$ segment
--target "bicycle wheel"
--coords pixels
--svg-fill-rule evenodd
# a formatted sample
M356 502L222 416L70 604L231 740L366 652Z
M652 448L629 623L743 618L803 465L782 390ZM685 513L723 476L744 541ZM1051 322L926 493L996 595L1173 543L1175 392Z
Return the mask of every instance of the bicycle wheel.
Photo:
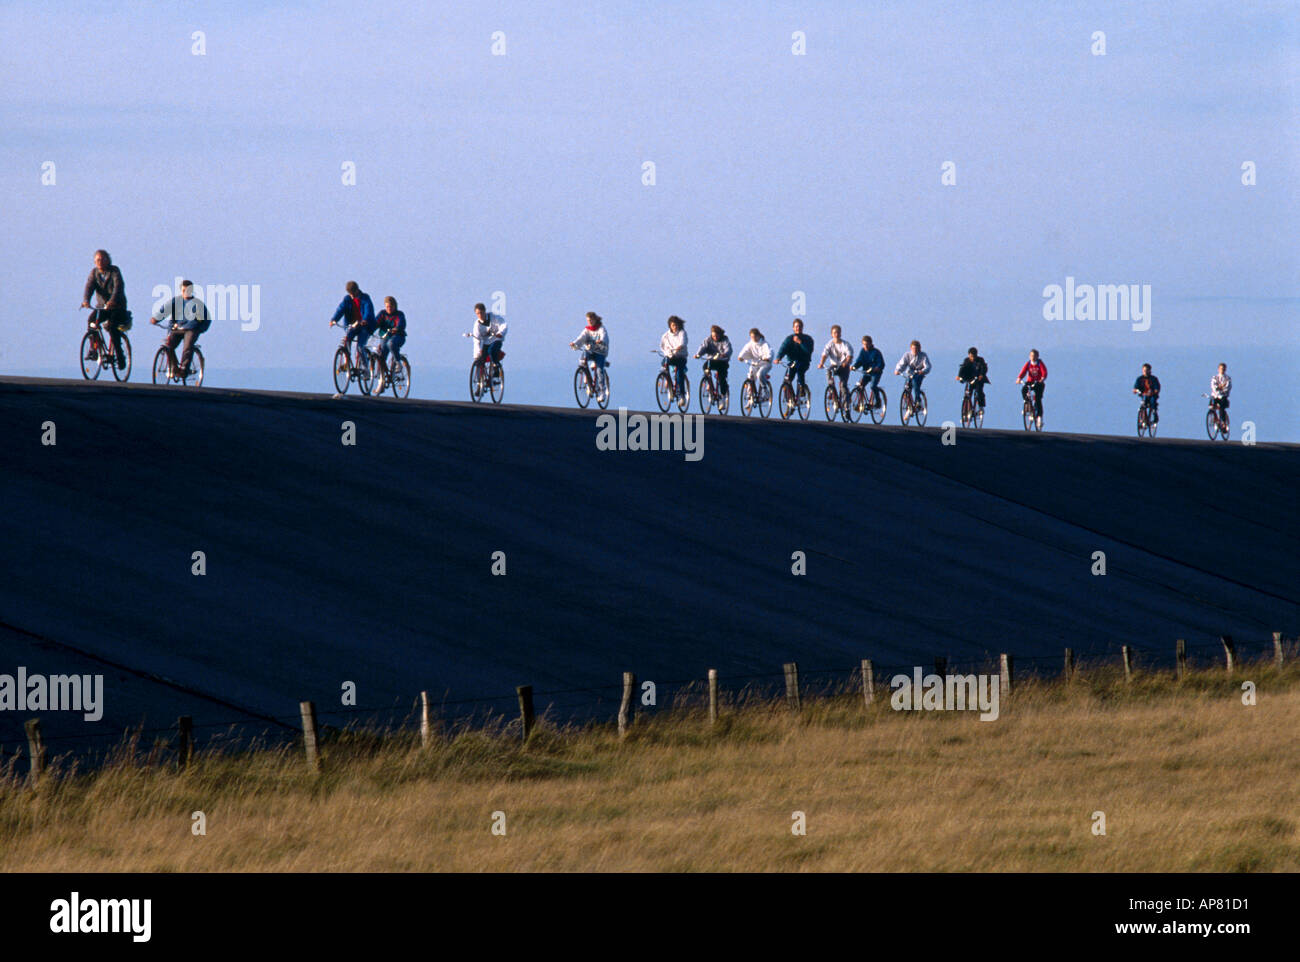
M1036 421L1033 409L1033 403L1027 396L1023 406L1023 421L1025 430L1034 430Z
M878 387L874 387L873 392L874 404L869 408L869 413L874 424L881 424L884 420L887 413L887 397L884 391Z
M169 376L170 364L167 349L160 347L156 353L154 359L152 371L152 383L156 385L159 384L165 384L170 380Z
M503 367L497 362L493 362L489 372L489 389L492 401L497 404L501 403L504 396L505 386L505 376Z
M1222 410L1219 416L1219 432L1223 440L1228 440L1230 433L1230 425L1228 411Z
M981 428L984 418L984 407L980 406L975 406L973 415L972 426L976 428Z
M833 385L828 385L824 394L824 408L825 416L827 421L835 421L839 415L838 393Z
M470 374L470 394L472 402L477 402L481 399L486 387L481 364L476 362L471 365Z
M715 401L718 413L722 415L727 415L729 411L729 405L730 397L729 392L725 393L720 392L715 396Z
M661 371L657 377L655 387L656 401L661 411L666 413L672 401L672 385L670 375L665 371Z
M742 391L740 401L742 416L748 417L753 409L755 404L755 389L753 380L746 380L742 385Z
M918 390L915 404L913 412L914 417L918 426L925 426L928 409L928 400L923 390Z
M689 408L691 395L689 377L683 374L678 397L676 402L680 412L685 413Z
M764 418L768 417L771 411L773 402L773 396L769 380L764 382L757 389L757 404L760 416Z
M904 426L908 425L912 415L912 398L910 390L905 390L900 396L900 421Z
M377 354L368 351L366 356L372 393L377 396L382 396L389 383L385 366Z
M712 379L706 376L700 381L698 394L699 404L702 414L708 414L712 412L716 399L713 388Z
M349 386L351 373L347 349L341 345L335 352L333 364L333 377L336 393L341 395L347 393Z
M795 404L795 398L794 391L789 381L783 381L779 392L780 408L780 412L782 419L788 419L790 415L794 412Z
M579 407L586 409L592 397L588 375L585 365L579 365L575 372L574 379L574 391L575 399Z
M973 404L968 393L963 399L961 415L961 423L964 428L969 427L973 420Z
M115 379L120 382L125 382L129 380L132 369L133 354L129 339L125 333L120 334L120 349L125 359L126 364L120 367L115 363L111 367Z
M611 389L608 371L602 368L597 371L596 376L596 398L598 406L603 410L607 408L610 401L611 393Z
M369 351L363 353L357 364L354 364L354 370L357 383L360 391L363 396L369 396L372 390L371 369L369 357Z
M193 350L190 367L190 372L182 382L199 388L203 382L205 367L204 357L200 349L196 346Z
M411 381L411 372L409 361L403 356L397 361L392 373L394 396L405 399L409 396Z
M806 384L800 386L799 392L796 398L797 409L802 420L807 420L810 414L811 406L811 393Z
M81 341L79 359L81 371L86 380L97 380L102 369L102 346L96 333L88 330Z

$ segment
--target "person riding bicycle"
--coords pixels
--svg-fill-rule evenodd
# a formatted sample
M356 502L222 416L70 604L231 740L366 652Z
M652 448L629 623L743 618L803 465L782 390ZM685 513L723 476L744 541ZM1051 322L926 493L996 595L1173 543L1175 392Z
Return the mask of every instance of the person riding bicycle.
M1158 402L1160 390L1160 380L1152 374L1152 365L1143 363L1142 372L1135 381L1132 393L1140 395L1149 402L1152 411L1151 424L1158 423Z
M351 344L355 339L357 347L357 368L364 368L364 351L368 340L375 329L375 314L370 296L361 290L356 281L348 281L345 287L345 295L330 321L331 326L343 320L346 330L341 345L351 351Z
M672 314L667 321L668 329L661 337L660 350L665 358L665 363L674 369L675 398L682 398L685 380L688 349L688 343L684 320Z
M971 385L974 402L981 409L985 407L984 383L988 383L987 372L987 363L978 353L977 348L972 346L968 350L968 354L959 367L958 373L955 379L962 383Z
M470 336L475 342L474 363L478 363L489 357L499 365L506 354L502 349L508 326L504 318L498 315L489 313L483 303L477 303L474 307L475 319Z
M910 343L908 352L904 354L897 364L893 373L906 376L905 390L910 392L914 404L919 403L919 395L924 378L931 371L931 363L927 355L922 351L919 340L914 340Z
M737 361L750 364L749 378L753 380L756 388L769 383L768 375L772 365L772 355L770 346L758 328L752 328L749 333L749 340L742 347L737 356Z
M1210 405L1219 407L1221 411L1225 411L1229 406L1229 397L1232 386L1231 378L1226 374L1226 363L1219 363L1216 374L1212 376L1210 387Z
M400 350L406 341L407 324L404 312L399 310L396 299L387 295L384 299L384 309L375 318L376 330L380 339L380 358L385 370L395 369L400 359Z
M1041 427L1043 409L1042 400L1047 374L1047 369L1044 363L1040 360L1039 353L1036 349L1032 349L1029 354L1029 359L1024 365L1016 380L1016 384L1022 384L1022 398L1028 399L1028 394L1032 391L1034 395L1033 410L1038 426Z
M583 363L592 362L598 371L603 371L607 362L610 345L608 331L603 325L602 318L592 310L586 313L586 325L580 335L569 343L571 347L581 350Z
M853 365L852 370L862 370L863 373L859 384L863 389L869 406L875 406L875 393L884 368L884 361L882 353L875 347L871 336L867 335L862 338L862 345Z
M703 368L706 372L712 370L717 374L718 388L722 396L729 396L728 374L730 361L732 354L732 345L723 328L713 324L710 329L710 336L704 340L695 354L695 358L705 357Z
M788 382L797 377L799 389L806 389L805 374L810 364L813 351L815 346L813 337L802 332L804 328L802 319L795 318L792 325L792 333L786 337L780 346L776 358L778 362L788 358L792 363L784 379Z
M106 250L96 250L93 257L94 265L85 283L81 308L89 308L92 294L98 302L87 324L98 323L101 331L107 330L109 334L109 348L118 368L124 368L126 364L125 354L121 346L121 331L130 321L124 282L119 268L112 264L111 258Z
M831 329L831 337L824 347L817 368L822 369L829 358L831 362L831 375L840 380L840 388L839 392L841 399L847 399L848 389L847 383L853 357L852 349L848 342L842 339L842 330L840 325L833 325Z
M157 325L170 320L173 326L164 337L163 347L167 349L171 363L170 377L178 377L175 347L183 341L183 348L179 363L179 377L188 377L194 349L199 336L210 327L210 320L205 304L194 294L192 281L182 279L179 295L163 301L152 314L150 323Z

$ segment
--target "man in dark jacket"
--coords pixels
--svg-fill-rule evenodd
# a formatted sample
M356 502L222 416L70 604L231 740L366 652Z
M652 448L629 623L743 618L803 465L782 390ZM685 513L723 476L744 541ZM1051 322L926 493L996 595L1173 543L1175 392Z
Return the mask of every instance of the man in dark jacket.
M194 348L200 334L207 330L210 321L205 304L194 295L192 281L182 280L179 295L163 302L153 313L150 323L157 324L170 320L174 327L164 338L163 345L168 351L173 367L168 377L188 377ZM179 363L179 375L176 369L175 347L183 341L184 345Z
M110 337L110 349L116 360L117 367L122 368L126 367L126 358L121 346L121 328L129 319L124 283L120 270L112 264L110 255L102 249L94 253L94 265L87 279L83 293L82 308L88 308L93 294L97 301L96 308L90 317L90 322L98 322L101 330L108 330Z
M860 384L863 388L868 404L874 406L875 393L884 368L884 361L882 353L875 347L872 337L868 335L862 338L862 346L853 365L853 370L863 370L863 375Z
M1152 423L1158 423L1158 401L1160 390L1160 382L1152 373L1152 368L1150 364L1143 364L1142 373L1135 381L1133 392L1149 399L1152 409Z
M984 384L988 382L987 373L987 363L978 353L976 347L970 347L967 356L960 365L956 380L971 384L975 403L981 409L985 407Z
M797 318L793 322L793 332L782 342L776 358L778 362L788 358L792 365L785 380L797 377L799 388L806 388L805 375L810 363L814 348L814 341L812 337L803 333L803 321Z
M360 368L364 363L363 351L369 338L375 329L375 314L371 297L361 290L355 281L348 281L345 287L345 295L329 323L333 325L342 319L347 329L341 345L349 348L354 339L357 344L357 363Z

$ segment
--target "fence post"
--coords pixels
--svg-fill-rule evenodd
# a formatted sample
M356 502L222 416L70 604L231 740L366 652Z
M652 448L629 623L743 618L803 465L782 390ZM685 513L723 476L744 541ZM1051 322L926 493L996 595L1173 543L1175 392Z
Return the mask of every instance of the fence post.
M1233 673L1236 667L1235 650L1233 638L1229 635L1220 635L1220 640L1225 650L1226 664L1227 671L1230 676Z
M1130 646L1123 644L1122 649L1123 664L1126 683L1132 683L1132 654Z
M718 677L716 669L708 669L708 676L709 706L709 722L711 726L716 725L717 719L718 695Z
M874 694L874 670L872 661L869 659L863 659L861 663L862 682L863 686L865 704L870 706L873 702Z
M183 771L188 768L191 762L193 746L192 727L192 716L179 716L178 721L178 768Z
M305 753L309 772L314 775L319 775L321 771L321 762L318 748L316 708L313 701L301 701L300 706L300 712L303 726Z
M1007 653L1000 654L1000 684L1001 694L1006 695L1010 695L1012 691L1013 679L1013 656Z
M1186 645L1185 640L1180 638L1176 640L1176 672L1178 680L1182 681L1187 671L1187 666Z
M618 728L620 738L625 738L628 730L634 719L635 707L634 699L636 684L635 674L631 672L623 672L623 688L622 699L618 715Z
M30 763L29 777L31 785L35 787L44 771L46 760L46 750L41 731L40 719L32 719L25 722L24 727L27 735Z
M800 708L800 695L797 662L784 663L787 705L793 711L798 712Z
M1072 680L1074 673L1074 654L1072 649L1068 647L1064 649L1064 668L1065 680L1068 682Z
M946 656L936 656L934 660L935 673L942 678L945 678L947 674L947 660Z
M420 695L421 708L420 725L420 736L422 749L428 747L432 737L432 716L430 696L428 690L421 690Z
M527 741L534 726L535 718L533 700L533 690L531 685L517 686L517 692L520 709L523 735L523 741Z
M1282 639L1282 633L1276 630L1272 635L1274 651L1275 668L1282 669L1284 665L1284 653Z

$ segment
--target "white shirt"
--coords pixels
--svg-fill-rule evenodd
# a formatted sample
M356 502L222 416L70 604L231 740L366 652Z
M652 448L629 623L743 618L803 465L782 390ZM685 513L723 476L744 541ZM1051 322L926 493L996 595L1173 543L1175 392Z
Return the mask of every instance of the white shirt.
M669 357L681 356L686 357L688 349L688 341L684 327L675 333L670 330L665 332L661 337L660 348L663 354Z
M471 333L475 346L474 352L476 357L484 347L499 339L503 340L507 330L507 322L498 315L487 313L484 320L480 321L476 315Z
M771 361L772 353L770 345L763 338L757 341L749 340L743 345L737 356L738 361L757 364Z
M839 367L852 361L853 351L848 342L842 339L838 342L833 339L827 341L822 352L821 360L824 364L828 358L832 361L832 367Z
M583 332L573 342L576 348L587 350L594 354L607 355L609 350L609 339L606 326L603 325L594 331L584 328Z

